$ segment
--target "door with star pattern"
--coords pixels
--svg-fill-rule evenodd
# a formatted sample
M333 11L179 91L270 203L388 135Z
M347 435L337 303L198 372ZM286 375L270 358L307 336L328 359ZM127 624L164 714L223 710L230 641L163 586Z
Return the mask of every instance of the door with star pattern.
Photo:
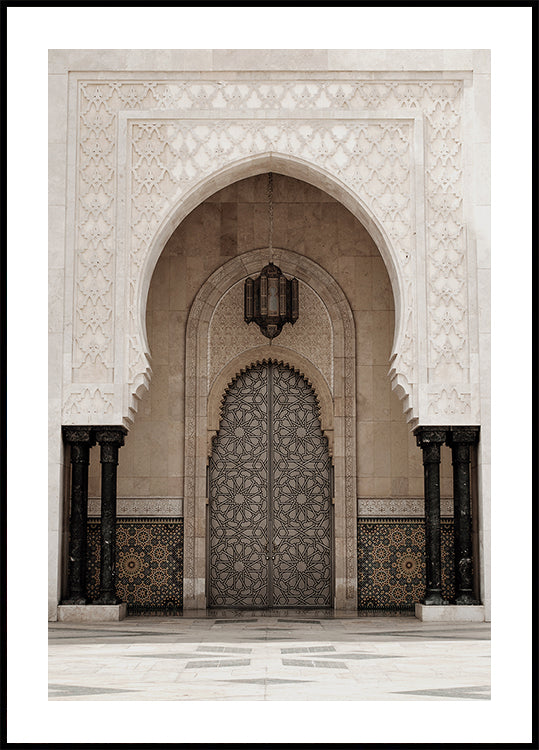
M329 607L332 602L332 537L331 462L326 438L321 431L316 398L312 388L300 374L285 366L271 363L255 366L238 376L226 393L218 435L214 438L209 467L209 537L208 606L213 607L246 608Z

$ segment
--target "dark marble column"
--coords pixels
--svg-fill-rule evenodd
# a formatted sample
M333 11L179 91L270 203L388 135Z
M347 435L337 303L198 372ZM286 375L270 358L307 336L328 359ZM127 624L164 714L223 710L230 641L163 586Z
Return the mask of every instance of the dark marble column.
M441 539L440 516L440 446L445 443L447 434L447 427L418 427L413 431L416 437L417 445L422 448L423 453L424 475L425 525L426 592L423 604L428 605L438 605L447 604L441 594Z
M115 591L116 583L116 509L118 450L124 443L124 437L127 432L126 428L119 426L95 427L95 435L101 449L101 539L100 594L95 603L111 605L120 603Z
M448 444L452 450L453 477L454 513L454 534L456 593L456 604L465 605L478 604L473 592L473 566L471 520L470 485L470 447L478 443L479 427L452 427L448 435Z
M71 502L69 528L70 529L68 567L67 595L61 604L77 605L86 604L87 534L88 494L88 472L90 447L96 443L90 427L73 427L62 427L63 441L71 447Z

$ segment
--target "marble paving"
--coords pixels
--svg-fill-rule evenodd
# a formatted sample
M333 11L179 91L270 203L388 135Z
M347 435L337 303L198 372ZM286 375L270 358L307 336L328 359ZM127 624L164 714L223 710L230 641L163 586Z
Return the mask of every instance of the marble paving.
M178 617L130 617L117 623L95 624L49 623L49 700L76 701L160 701L238 700L243 701L289 701L490 700L490 625L486 623L423 623L413 617L360 617L355 614L328 612L302 617L301 613L271 612L238 613L211 611Z

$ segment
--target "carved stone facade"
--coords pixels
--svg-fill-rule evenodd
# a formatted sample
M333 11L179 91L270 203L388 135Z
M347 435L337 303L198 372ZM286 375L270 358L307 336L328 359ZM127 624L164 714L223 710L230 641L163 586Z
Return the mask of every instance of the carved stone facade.
M189 66L189 52L171 51L163 64L159 53L146 52L147 65L131 70L124 53L97 53L91 67L82 52L50 52L51 113L66 126L55 146L63 167L61 188L54 184L51 204L64 206L62 228L52 228L52 255L61 259L63 311L54 323L51 347L51 462L56 470L52 482L50 616L54 618L61 584L64 475L60 426L123 425L129 429L119 466L118 514L129 518L183 518L183 594L185 606L204 606L206 525L206 466L226 387L240 371L271 357L300 372L314 388L335 471L335 595L339 609L357 606L357 517L415 518L423 514L420 483L421 455L409 459L413 427L481 425L474 507L480 562L480 589L483 602L489 606L489 427L488 292L482 282L488 261L488 204L480 187L488 142L489 54L464 51L454 52L450 69L440 53L396 51L394 65L380 66L369 52L350 53L344 66L332 62L299 72L286 51L270 53L281 62L262 72L239 50L235 68ZM268 258L265 200L254 207L252 241L227 243L229 227L244 228L233 193L211 207L212 196L245 180L244 192L257 189L257 178L269 172L277 175L275 227L290 227L285 241L272 248L274 262L288 275L299 279L300 317L270 345L253 326L242 326L243 279L258 274ZM329 207L303 213L303 225L321 227L318 237L295 242L292 231L301 201L292 196L297 184L308 184ZM217 230L196 224L198 206L220 214L220 247L209 248ZM441 457L442 516L452 515L449 462ZM160 262L176 255L182 259L165 293ZM98 494L91 462L89 516L98 515ZM186 250L181 226L188 226L199 242L198 252ZM351 250L343 250L344 225L350 220ZM375 370L381 367L396 396L390 396ZM371 249L357 250L364 232ZM171 298L182 288L184 297L178 306Z
M241 170L245 176L264 162L272 169L300 177L304 166L317 172L314 182L342 200L381 238L380 250L388 266L396 300L397 330L391 368L392 382L403 400L410 421L444 419L451 413L464 424L477 420L477 367L470 358L473 342L469 325L464 192L465 144L463 136L464 91L469 75L452 78L432 75L407 80L385 74L366 79L336 73L333 80L311 73L301 83L271 78L253 81L238 73L226 81L208 71L205 77L168 76L163 80L127 73L112 78L71 74L70 85L79 107L70 134L77 154L74 241L77 252L74 263L73 338L70 373L65 385L64 422L81 423L97 414L131 423L142 388L149 387L151 368L143 322L145 293L168 226L181 220L196 193L199 199L230 170ZM426 297L418 291L418 270L425 277ZM431 385L444 386L442 399Z

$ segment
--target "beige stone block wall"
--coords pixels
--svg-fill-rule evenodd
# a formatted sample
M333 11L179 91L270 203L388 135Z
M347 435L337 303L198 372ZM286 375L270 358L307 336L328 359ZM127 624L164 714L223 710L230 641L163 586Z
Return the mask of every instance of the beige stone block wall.
M367 231L349 211L329 195L304 182L275 174L273 181L273 245L304 254L324 267L341 287L352 308L356 324L357 384L357 494L362 497L420 497L423 493L423 470L421 453L403 415L401 404L391 389L388 373L394 330L394 301L390 282L382 257ZM268 245L268 218L267 175L258 175L224 188L196 208L172 234L156 266L149 291L146 320L153 372L150 390L143 398L134 424L120 453L118 473L118 497L183 495L183 444L185 327L189 309L198 290L211 273L235 255ZM452 495L450 449L442 450L441 496ZM99 450L93 448L89 495L99 495Z

